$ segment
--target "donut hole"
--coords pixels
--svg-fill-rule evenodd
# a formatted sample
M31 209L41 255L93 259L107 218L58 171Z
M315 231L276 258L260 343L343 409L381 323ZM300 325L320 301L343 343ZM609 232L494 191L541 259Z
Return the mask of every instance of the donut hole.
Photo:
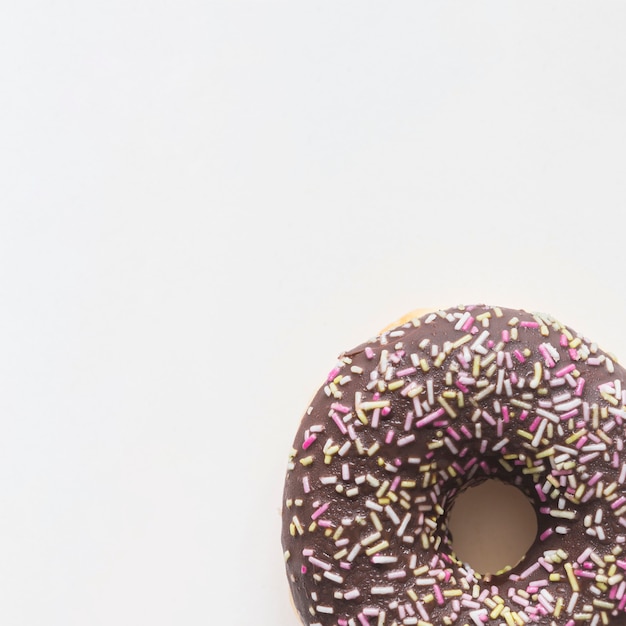
M451 535L451 546L454 556L480 574L495 574L515 566L522 560L530 547L536 540L538 527L536 514L527 496L516 487L497 480L490 479L464 490L456 496L449 512L447 525Z

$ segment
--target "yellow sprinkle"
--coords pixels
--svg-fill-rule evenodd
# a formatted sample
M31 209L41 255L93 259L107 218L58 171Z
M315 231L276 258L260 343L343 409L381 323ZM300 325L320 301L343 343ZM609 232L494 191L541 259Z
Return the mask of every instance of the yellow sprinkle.
M614 609L615 608L615 604L614 603L595 598L593 600L593 605L599 608L610 610Z
M472 339L472 335L471 334L467 334L460 338L452 344L452 348L455 349L463 345L468 342Z
M474 378L478 377L480 373L480 357L479 355L475 355L473 361L473 365L472 374Z
M455 418L457 417L457 413L454 410L442 396L441 396L437 398L437 399L439 403L450 416L450 417Z
M336 560L340 560L345 556L348 554L348 550L344 548L335 554L333 558Z
M365 411L368 410L372 410L378 408L384 408L390 406L390 400L380 400L378 401L372 401L364 402L360 403L359 408Z
M562 609L564 605L564 601L562 597L558 596L553 613L553 616L557 618L559 617Z
M506 471L511 472L513 472L513 466L512 466L503 459L499 459L499 463L504 467Z
M383 526L376 512L372 511L370 514L370 518L372 519L373 524L377 531L381 532L383 530Z
M367 454L371 457L380 449L380 444L377 440L368 450Z
M546 458L544 457L554 456L555 451L553 447L550 447L536 454L536 458Z
M307 466L312 464L314 459L315 458L311 455L300 459L299 463L300 462L303 466Z
M367 549L366 552L366 556L370 556L389 547L389 542L385 540L383 540L378 544Z
M618 400L612 395L608 393L605 391L601 391L601 396L608 402L614 406L618 406L619 404Z
M395 380L397 381L393 381L388 384L388 388L390 391L394 391L402 387L405 383L405 381L401 380Z
M583 428L578 431L574 433L569 437L566 440L566 444L570 445L579 439L589 431Z
M534 374L529 386L533 389L536 389L539 385L541 380L542 374L542 366L541 362L537 361L534 364Z
M572 563L568 562L564 564L565 570L571 587L574 592L580 591L578 581L573 571Z

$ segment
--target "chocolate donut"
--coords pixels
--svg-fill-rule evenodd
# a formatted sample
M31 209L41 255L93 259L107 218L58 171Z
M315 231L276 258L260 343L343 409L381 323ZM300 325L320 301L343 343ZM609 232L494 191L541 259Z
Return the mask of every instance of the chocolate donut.
M290 455L284 491L282 544L293 601L303 623L312 626L482 626L486 624L510 626L614 626L626 624L626 465L623 448L626 419L626 373L611 355L548 315L481 305L451 308L408 321L341 355L303 417ZM522 560L496 573L478 573L454 554L446 519L459 492L486 479L497 479L517 486L534 505L538 526L537 538Z

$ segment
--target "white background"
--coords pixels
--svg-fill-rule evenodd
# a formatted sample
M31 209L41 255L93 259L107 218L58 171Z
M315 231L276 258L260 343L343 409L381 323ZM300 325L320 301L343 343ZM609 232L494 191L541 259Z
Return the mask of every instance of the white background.
M626 5L622 2L265 2L24 0L0 8L0 623L16 626L247 625L297 626L290 607L279 539L283 469L299 417L340 351L349 348L412 308L480 302L547 311L626 359L625 229L626 183Z

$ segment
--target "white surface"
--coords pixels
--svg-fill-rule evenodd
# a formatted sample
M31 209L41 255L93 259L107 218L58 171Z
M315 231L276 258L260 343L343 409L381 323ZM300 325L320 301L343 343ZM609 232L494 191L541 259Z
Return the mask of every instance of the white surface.
M624 267L626 104L626 4L618 2L465 3L273 2L34 2L8 2L0 17L0 622L16 626L253 624L295 626L281 560L279 511L284 463L300 414L340 350L353 346L410 308L478 301L548 311L626 359Z

